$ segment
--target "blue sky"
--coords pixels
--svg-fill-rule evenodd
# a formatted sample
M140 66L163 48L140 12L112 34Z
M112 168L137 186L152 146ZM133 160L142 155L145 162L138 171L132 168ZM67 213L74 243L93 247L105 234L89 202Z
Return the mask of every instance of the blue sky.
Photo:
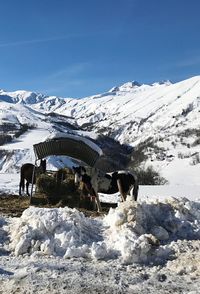
M200 0L194 0L16 0L0 0L1 15L0 20L0 88L10 91L22 89L40 92L49 95L55 95L63 97L82 97L104 92L115 86L128 81L136 80L142 83L151 83L156 81L169 79L175 82L200 74L200 39L199 35L200 25Z

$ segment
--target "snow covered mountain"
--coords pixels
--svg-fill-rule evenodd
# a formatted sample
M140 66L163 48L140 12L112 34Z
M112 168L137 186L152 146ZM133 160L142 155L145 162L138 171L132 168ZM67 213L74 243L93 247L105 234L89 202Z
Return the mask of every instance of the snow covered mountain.
M180 184L183 181L199 184L200 159L200 75L178 83L173 84L169 81L151 84L152 85L141 84L135 81L116 87L105 93L80 99L66 98L62 98L23 91L9 92L0 90L0 128L5 135L5 125L9 126L11 124L20 129L25 125L29 127L28 132L33 132L33 127L35 132L39 129L45 132L52 132L58 128L62 131L70 131L73 127L83 130L97 139L97 134L102 134L107 135L123 144L130 144L134 149L132 153L132 161L129 165L135 166L138 164L151 165L172 183ZM3 158L2 153L8 145L1 145L1 163ZM5 159L3 164L0 163L0 169L5 169ZM19 137L22 142L26 132Z

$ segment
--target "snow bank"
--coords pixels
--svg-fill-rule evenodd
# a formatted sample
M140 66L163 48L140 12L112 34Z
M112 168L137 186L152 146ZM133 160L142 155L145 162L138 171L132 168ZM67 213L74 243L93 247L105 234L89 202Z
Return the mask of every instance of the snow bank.
M166 202L144 202L136 204L136 203L132 201L121 203L119 207L115 209L111 209L109 213L104 220L108 225L109 227L107 231L107 244L118 251L124 263L129 263L138 262L147 263L151 262L158 263L162 263L165 259L170 257L173 253L173 241L180 239L200 239L200 203L190 201L187 199L179 199L171 198L171 200L166 200Z
M71 209L67 207L63 208L46 209L30 207L22 213L21 218L15 220L11 227L11 241L10 248L14 251L15 255L19 255L27 253L32 254L36 253L48 255L71 257L88 257L89 249L93 242L101 240L100 230L101 226L97 220L86 218L83 213L78 212L76 209Z
M111 209L108 215L103 218L87 218L80 212L75 209L65 208L44 209L31 207L25 210L21 218L16 219L11 223L10 230L10 248L16 256L25 254L34 255L46 255L61 256L65 258L77 257L90 258L95 260L119 258L122 262L127 264L134 263L152 263L161 264L173 255L177 240L184 239L194 240L200 238L200 203L191 201L184 199L178 200L174 198L165 202L148 202L136 203L130 200L120 204L116 209Z

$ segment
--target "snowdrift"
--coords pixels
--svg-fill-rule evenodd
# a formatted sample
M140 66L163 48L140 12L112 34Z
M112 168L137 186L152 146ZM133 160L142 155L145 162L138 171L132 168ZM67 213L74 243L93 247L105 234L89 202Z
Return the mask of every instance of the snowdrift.
M116 209L111 209L106 217L92 218L85 217L84 214L75 209L66 208L51 208L53 209L29 207L20 218L12 219L8 229L10 237L9 249L17 256L27 254L34 256L35 255L59 256L64 258L79 257L87 258L96 260L119 259L124 263L128 264L133 263L149 263L160 264L170 258L173 258L174 247L179 239L184 239L193 240L200 239L200 203L191 201L184 199L178 200L173 198L165 202L146 202L136 203L130 200L120 204Z

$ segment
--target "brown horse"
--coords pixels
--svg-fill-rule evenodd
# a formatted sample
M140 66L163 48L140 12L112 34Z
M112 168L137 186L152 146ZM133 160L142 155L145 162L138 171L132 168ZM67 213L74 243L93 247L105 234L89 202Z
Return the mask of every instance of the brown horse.
M22 195L22 191L24 194L25 183L25 179L26 181L26 192L28 196L30 196L28 188L29 188L29 184L33 182L34 185L36 181L36 179L35 174L37 173L44 173L46 170L46 160L41 160L40 165L39 167L32 165L34 164L29 163L23 164L20 171L20 175L19 192L20 197ZM35 173L34 172L34 168L35 169ZM33 177L33 172L34 174L34 176Z

